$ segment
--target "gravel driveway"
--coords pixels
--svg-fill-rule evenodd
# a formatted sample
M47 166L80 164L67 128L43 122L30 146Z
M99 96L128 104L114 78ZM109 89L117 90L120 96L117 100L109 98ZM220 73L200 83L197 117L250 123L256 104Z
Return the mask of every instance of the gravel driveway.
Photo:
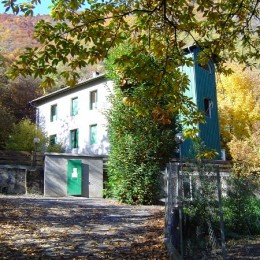
M78 198L74 197L58 198L34 197L8 196L0 196L0 259L167 259L166 252L163 242L163 226L164 222L163 215L164 207L160 206L131 206L120 204L113 200Z

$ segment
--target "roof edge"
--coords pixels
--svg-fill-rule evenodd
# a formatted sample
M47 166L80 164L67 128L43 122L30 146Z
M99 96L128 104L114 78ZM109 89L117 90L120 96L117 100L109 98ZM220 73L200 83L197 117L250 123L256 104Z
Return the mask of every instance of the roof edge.
M32 104L42 100L48 98L55 96L59 94L64 93L74 88L77 88L81 86L95 81L100 79L105 78L105 74L101 74L101 75L96 76L80 82L73 87L71 87L67 86L63 88L47 94L43 96L42 96L30 101L29 103Z

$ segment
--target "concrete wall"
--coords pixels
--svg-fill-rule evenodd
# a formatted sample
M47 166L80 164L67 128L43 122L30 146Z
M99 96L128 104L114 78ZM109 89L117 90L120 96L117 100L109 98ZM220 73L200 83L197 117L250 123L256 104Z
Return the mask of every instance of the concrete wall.
M103 197L103 157L95 156L88 156L69 154L62 154L46 153L45 156L44 186L44 196L58 197L67 196L67 189L68 167L68 160L82 160L82 192L81 196L85 197L94 198L94 197L99 198Z

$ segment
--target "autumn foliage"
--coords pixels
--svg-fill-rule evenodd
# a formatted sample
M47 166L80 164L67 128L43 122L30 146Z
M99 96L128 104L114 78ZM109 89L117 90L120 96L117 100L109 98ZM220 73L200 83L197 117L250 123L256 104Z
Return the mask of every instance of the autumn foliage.
M42 19L51 22L51 18L46 15L42 15L25 17L20 15L16 16L12 14L0 14L0 36L1 34L0 41L0 49L1 53L9 54L13 54L15 56L22 53L27 47L35 47L41 45L38 39L34 38L35 25Z
M244 71L238 66L233 65L231 69L235 72L228 76L221 75L218 82L218 102L220 121L222 144L228 151L231 158L236 164L236 168L239 174L247 174L256 173L260 174L260 141L260 107L259 98L260 92L259 77L259 71Z

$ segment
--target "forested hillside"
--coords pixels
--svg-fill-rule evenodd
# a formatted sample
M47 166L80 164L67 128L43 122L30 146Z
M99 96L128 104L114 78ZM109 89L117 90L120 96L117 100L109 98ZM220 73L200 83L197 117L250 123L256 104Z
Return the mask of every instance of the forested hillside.
M30 16L26 17L22 15L4 14L0 14L0 54L5 58L5 62L11 63L23 52L26 47L35 47L41 45L38 39L34 38L34 27L40 20L44 20L49 22L53 22L50 16L44 15ZM104 72L104 69L102 63L95 65L90 65L82 69L79 73L81 77L80 81L92 76L92 72L95 71ZM51 89L45 90L48 92L55 90L61 86L65 84L64 80L57 75L52 77L56 78L55 79L56 85ZM61 65L57 65L58 67ZM61 66L65 67L64 65Z
M23 51L27 47L39 46L39 41L33 37L35 24L42 19L50 21L50 17L46 15L42 16L40 15L33 17L16 16L11 14L0 14L0 149L5 149L6 143L15 124L16 124L25 118L30 118L34 123L35 119L35 113L34 108L29 105L29 101L43 94L39 86L40 81L29 77L25 78L19 77L15 80L7 78L6 73L8 70L10 65Z
M17 54L21 52L24 48L29 47L33 47L39 45L39 41L33 37L34 33L34 27L37 22L41 20L51 21L51 18L47 15L41 15L25 17L26 16L18 16L11 14L0 14L0 53L5 54Z

